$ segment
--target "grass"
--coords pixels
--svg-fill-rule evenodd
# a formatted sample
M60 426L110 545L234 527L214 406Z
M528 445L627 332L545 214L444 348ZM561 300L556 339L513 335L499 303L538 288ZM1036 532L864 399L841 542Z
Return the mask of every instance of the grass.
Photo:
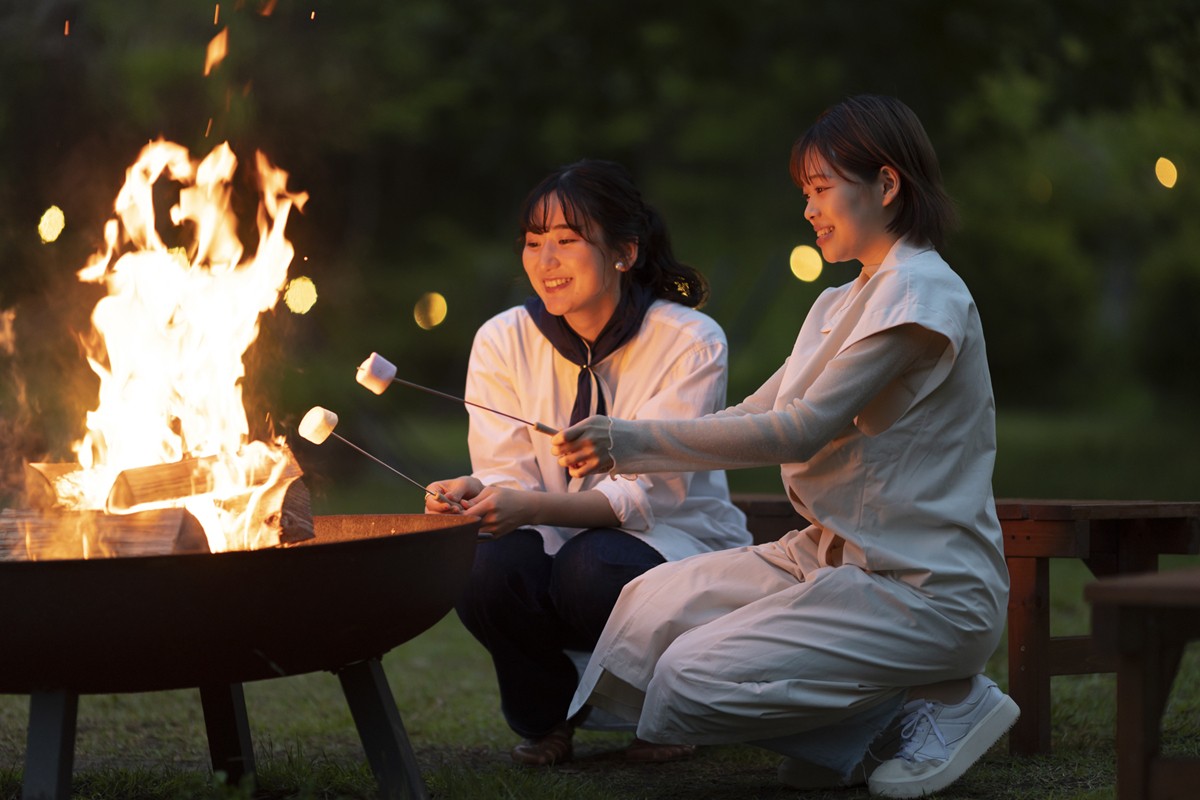
M580 731L575 762L555 770L517 770L507 758L515 737L503 724L489 658L451 615L422 635L385 655L384 667L432 798L455 800L640 800L811 798L817 800L861 800L866 790L798 793L775 783L776 755L747 746L705 747L689 762L654 766L625 764L618 755L628 735ZM370 798L377 792L337 680L331 674L318 673L245 685L245 693L258 766L256 785L229 788L211 774L198 691L81 697L73 788L76 798L214 798ZM997 495L1120 497L1196 499L1194 476L1200 474L1199 454L1179 443L1195 439L1194 434L1150 417L1136 421L1012 415L1001 420L996 486ZM960 781L939 796L945 800L1107 800L1114 797L1115 678L1109 674L1054 678L1052 719L1054 754L1046 757L1011 758L1003 741ZM1200 756L1200 648L1189 647L1164 720L1164 749L1173 755ZM28 709L25 696L0 696L0 800L19 798ZM1053 562L1052 631L1056 635L1086 632L1090 620L1081 589L1091 576L1081 564ZM733 482L736 489L777 490L778 472L744 473ZM343 500L347 507L318 508L319 513L365 510L374 489L367 480ZM1004 643L989 663L989 675L1007 685ZM1173 557L1163 562L1168 569L1197 559Z
M488 657L451 615L416 639L392 651L384 658L384 667L432 798L492 800L496 798L598 800L709 798L735 800L790 798L798 794L774 783L777 756L755 748L739 746L704 748L690 762L652 766L624 764L618 754L629 738L624 733L579 732L577 761L552 771L516 769L506 755L516 738L501 721ZM128 695L84 696L80 702L74 793L81 798L250 798L249 786L229 790L211 777L197 691L178 691ZM246 684L246 698L258 763L257 796L272 798L370 798L376 789L336 679L327 673ZM963 779L941 795L946 800L1052 799L1088 800L1113 797L1114 680L1112 675L1055 678L1052 757L1011 758L1002 743ZM1165 749L1179 755L1200 755L1200 687L1194 679L1200 666L1200 652L1189 647L1182 674L1194 677L1175 686L1165 723ZM28 701L24 697L0 696L0 798L18 799ZM1086 630L1087 610L1077 596L1055 597L1055 633ZM1067 595L1084 582L1081 567L1057 562L1054 584ZM813 800L867 798L865 790L804 794ZM988 669L1003 685L1007 678L1002 646Z

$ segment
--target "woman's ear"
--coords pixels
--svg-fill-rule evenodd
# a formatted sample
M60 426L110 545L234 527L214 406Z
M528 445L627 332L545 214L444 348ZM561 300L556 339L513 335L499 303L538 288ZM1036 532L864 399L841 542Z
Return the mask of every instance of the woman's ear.
M896 201L899 194L900 184L901 179L899 173L892 167L888 165L884 165L880 170L879 181L882 192L882 205L886 207Z
M637 240L626 244L620 248L623 262L627 265L627 269L632 269L636 263L639 252Z

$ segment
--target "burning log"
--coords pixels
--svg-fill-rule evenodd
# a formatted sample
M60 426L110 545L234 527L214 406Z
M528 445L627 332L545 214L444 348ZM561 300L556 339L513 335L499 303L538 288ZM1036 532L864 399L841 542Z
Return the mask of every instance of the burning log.
M20 510L8 508L0 513L0 560L9 561L167 555L210 552L207 539L198 520L184 508L168 508L123 515L111 515L96 511L66 511L39 509Z
M55 487L60 479L81 469L79 463L25 463L25 502L30 509L51 509L59 504L59 496Z
M177 462L127 469L118 474L110 490L105 511L116 514L131 512L141 506L174 501L197 495L206 494L214 490L216 482L213 470L217 465L216 455L199 458L185 458Z
M71 511L72 503L63 499L71 493L64 487L81 466L69 463L34 463L26 465L26 502L31 510L10 524L9 538L18 537L17 526L28 533L30 524L43 533L35 537L41 542L53 531L75 543L65 546L66 557L88 557L89 546L84 532L92 528L91 518L100 519L102 528L121 526L152 512L179 511L186 502L217 492L222 482L234 478L244 489L229 496L211 497L214 512L226 518L243 520L239 538L215 549L242 549L277 544L291 545L314 537L310 494L301 479L302 470L289 451L280 463L263 458L236 467L240 474L228 474L234 467L215 456L184 459L178 462L127 469L118 474L109 492L104 511ZM159 544L145 544L146 553L193 552L173 550L165 542L172 539L168 522L161 525L136 521L128 526L130 535L159 540ZM116 555L129 554L139 548L129 545ZM0 550L12 551L15 546L0 544ZM41 551L49 553L48 546L38 546ZM197 518L190 512L188 516L194 523ZM53 522L56 518L64 520L60 525ZM105 541L117 539L110 535Z

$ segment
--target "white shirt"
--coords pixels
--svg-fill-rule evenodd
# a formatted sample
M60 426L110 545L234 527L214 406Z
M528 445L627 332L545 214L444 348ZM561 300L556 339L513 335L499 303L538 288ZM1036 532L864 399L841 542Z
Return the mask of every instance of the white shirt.
M470 421L468 441L474 475L485 485L549 492L599 491L606 496L623 530L655 548L667 561L752 542L743 515L730 501L725 474L719 471L669 472L612 480L603 474L572 480L550 452L550 437L500 415L468 406ZM724 408L727 378L727 346L723 330L707 315L673 302L657 300L650 307L638 332L623 347L592 367L608 404L608 414L625 419L691 419ZM488 320L475 335L468 368L465 399L558 429L566 428L575 397L579 367L561 356L539 330L523 307L514 307ZM581 529L537 525L550 555Z

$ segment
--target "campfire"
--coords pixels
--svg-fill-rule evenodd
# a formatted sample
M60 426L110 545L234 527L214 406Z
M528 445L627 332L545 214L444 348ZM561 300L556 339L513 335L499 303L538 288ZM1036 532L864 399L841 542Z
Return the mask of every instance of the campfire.
M311 283L287 281L294 250L283 234L290 212L304 208L306 194L287 190L288 174L256 154L258 248L245 259L231 200L237 157L225 143L197 162L179 145L161 140L147 144L128 171L99 250L77 273L81 281L106 287L80 345L99 382L97 404L88 412L73 462L25 464L25 503L0 512L0 604L12 610L4 641L16 657L0 659L0 693L30 695L23 797L70 798L77 708L80 694L199 688L213 768L233 785L256 770L241 683L323 670L337 675L383 797L423 798L428 796L380 662L382 654L428 629L451 609L469 577L479 525L477 516L402 514L313 516L299 465L281 435L252 440L242 394L245 354L259 334L259 318L281 298L309 305L315 297ZM310 437L333 436L336 415L321 408ZM0 311L0 347L8 347L12 316ZM210 50L206 73L220 61L226 41ZM296 614L293 601L314 593L320 596ZM156 215L166 195L170 225Z
M199 688L213 768L233 784L256 770L241 683L324 670L337 674L383 796L428 796L379 660L384 653L427 629L449 611L468 578L480 520L471 516L379 515L313 516L300 467L282 436L252 441L241 394L243 356L258 334L259 315L273 307L284 290L293 249L282 234L291 209L302 207L306 195L287 191L287 175L258 154L258 248L245 260L230 205L235 156L224 144L197 164L182 147L161 140L147 145L129 172L104 233L105 245L78 273L80 280L104 284L108 292L93 308L91 333L83 341L88 363L99 378L99 404L88 414L74 462L26 464L25 508L0 510L0 602L14 610L5 640L20 657L0 660L0 692L31 695L23 797L69 798L79 694ZM155 216L156 183L163 177L180 187L169 220L188 243L168 246ZM336 415L318 406L301 427L307 439L335 436ZM322 597L299 614L280 611L317 585Z
M259 188L257 251L245 258L232 205L232 180L239 161L225 143L197 162L179 145L160 139L147 145L130 168L115 201L115 214L104 227L104 245L77 274L81 281L105 285L107 292L91 313L91 332L81 341L88 363L99 379L98 405L86 415L86 433L75 446L76 462L28 464L26 472L26 508L0 511L0 558L11 561L258 549L297 542L313 536L311 512L301 470L282 436L252 441L242 397L243 356L258 336L260 315L274 307L286 285L294 250L283 234L291 210L303 208L307 195L287 190L287 174L258 152L254 165ZM177 190L169 212L171 245L164 241L165 222L156 217L156 199Z

